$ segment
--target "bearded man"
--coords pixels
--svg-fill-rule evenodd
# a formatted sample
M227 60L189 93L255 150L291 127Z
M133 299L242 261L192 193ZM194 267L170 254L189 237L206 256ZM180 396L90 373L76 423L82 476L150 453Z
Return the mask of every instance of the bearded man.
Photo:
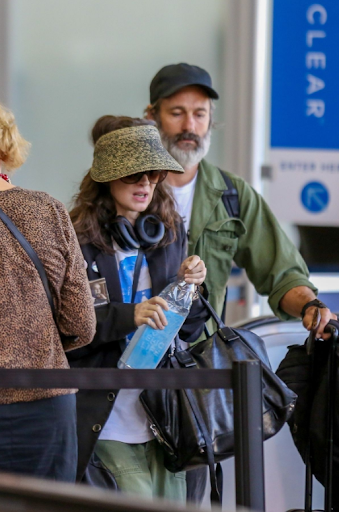
M284 320L302 317L304 328L311 329L315 308L319 308L321 318L316 336L323 337L324 329L330 319L336 317L325 305L316 299L316 289L308 279L308 269L300 254L281 228L264 199L247 183L241 178L228 172L222 172L205 160L210 145L214 100L218 100L218 93L213 89L210 75L200 67L182 63L163 67L154 77L150 86L150 104L146 110L147 117L156 121L164 146L185 170L184 174L169 173L167 180L172 189L180 215L184 218L188 236L188 254L198 254L204 261L208 270L206 280L210 302L220 316L222 312L227 282L231 271L232 260L244 270L260 295L268 295L270 306L275 315ZM239 215L228 215L223 199L224 191L235 188L240 209ZM202 486L197 483L195 490L188 492L189 497L196 501Z

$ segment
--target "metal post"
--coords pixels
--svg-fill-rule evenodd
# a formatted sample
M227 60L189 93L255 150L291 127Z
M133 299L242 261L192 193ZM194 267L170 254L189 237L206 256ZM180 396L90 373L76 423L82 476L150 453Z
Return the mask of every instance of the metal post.
M264 471L263 443L262 404L262 369L259 361L233 361L234 417L235 459L236 493L236 505L260 512L265 512Z

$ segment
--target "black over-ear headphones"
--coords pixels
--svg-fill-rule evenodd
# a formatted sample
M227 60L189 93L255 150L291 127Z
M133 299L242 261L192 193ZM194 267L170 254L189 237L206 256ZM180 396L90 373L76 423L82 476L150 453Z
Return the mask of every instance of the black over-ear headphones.
M157 216L150 214L138 217L134 226L123 216L118 215L110 227L111 233L114 239L123 250L136 250L140 248L149 248L161 241L165 233L165 227L162 221Z

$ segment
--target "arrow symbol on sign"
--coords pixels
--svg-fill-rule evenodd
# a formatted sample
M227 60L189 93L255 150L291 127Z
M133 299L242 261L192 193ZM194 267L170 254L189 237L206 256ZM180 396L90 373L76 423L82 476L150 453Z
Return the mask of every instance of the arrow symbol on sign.
M316 187L310 187L307 191L307 197L306 199L307 205L310 209L312 205L312 202L317 204L321 209L326 205L326 201L320 196L324 193L323 189L320 189Z

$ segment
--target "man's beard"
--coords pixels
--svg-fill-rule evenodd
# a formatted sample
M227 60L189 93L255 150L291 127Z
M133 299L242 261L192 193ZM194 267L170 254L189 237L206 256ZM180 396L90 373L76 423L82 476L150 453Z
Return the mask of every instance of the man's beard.
M180 165L185 169L190 169L199 163L209 151L211 140L211 128L209 128L206 134L202 137L190 132L185 132L172 136L167 135L162 129L159 124L159 130L161 137L163 146ZM191 149L182 149L178 147L177 142L185 140L191 140L196 142L196 147Z

